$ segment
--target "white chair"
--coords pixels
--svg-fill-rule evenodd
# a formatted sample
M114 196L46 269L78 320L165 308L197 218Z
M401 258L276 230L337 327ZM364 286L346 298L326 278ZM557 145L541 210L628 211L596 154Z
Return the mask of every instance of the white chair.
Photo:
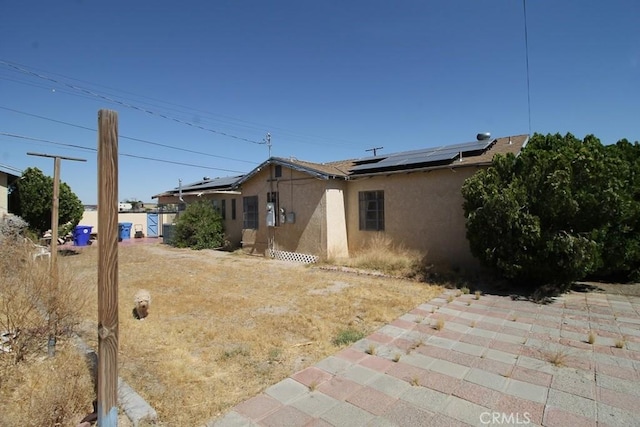
M51 253L49 247L35 244L34 243L35 251L33 254L33 259L35 260L42 257L46 257L51 258Z

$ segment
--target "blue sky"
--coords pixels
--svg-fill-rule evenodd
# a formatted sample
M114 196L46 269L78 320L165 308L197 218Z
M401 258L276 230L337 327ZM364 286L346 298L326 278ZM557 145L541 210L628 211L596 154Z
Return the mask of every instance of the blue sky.
M96 131L98 110L105 108L119 112L119 153L187 164L183 165L122 156L119 160L119 198L150 201L153 194L203 178L246 173L269 156L262 142L271 133L272 155L321 162L368 156L367 148L384 147L379 154L472 141L481 130L500 136L529 133L523 4L521 0L311 1L116 1L54 1L2 1L0 7L0 164L23 169L32 165L53 176L53 160L25 155L34 152L84 158L87 162L62 162L61 177L86 205L97 202ZM527 0L531 132L570 132L579 137L592 133L608 144L621 138L640 140L640 3L636 0ZM80 146L87 150L37 141L24 137Z

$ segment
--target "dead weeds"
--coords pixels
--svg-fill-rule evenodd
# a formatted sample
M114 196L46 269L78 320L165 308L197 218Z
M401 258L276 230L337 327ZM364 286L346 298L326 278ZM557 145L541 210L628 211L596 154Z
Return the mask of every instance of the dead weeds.
M351 328L368 333L439 294L441 288L417 282L349 274L232 253L171 248L160 244L135 244L119 247L119 374L156 409L163 425L191 425L202 424L295 372L315 363L340 349L333 342L340 331ZM82 250L79 256L60 259L95 290L97 285L97 249L95 245ZM83 338L97 349L97 292L90 292L84 313ZM133 296L140 287L149 290L153 298L149 317L141 322L131 316Z

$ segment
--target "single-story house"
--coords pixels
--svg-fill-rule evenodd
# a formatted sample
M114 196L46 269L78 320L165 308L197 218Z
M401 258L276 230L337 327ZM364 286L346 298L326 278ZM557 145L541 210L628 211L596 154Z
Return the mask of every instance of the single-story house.
M10 185L18 179L19 179L22 173L20 170L9 166L0 164L0 219L4 214L9 213L9 209L8 196L9 196L8 189Z
M528 141L528 134L508 137L479 139L473 142L388 154L380 154L365 158L325 163L315 163L291 158L271 157L245 175L203 180L155 195L159 204L187 203L203 198L210 199L222 214L228 240L248 252L308 262L316 258L337 258L346 257L365 247L381 233L387 241L424 253L428 261L437 265L470 268L478 265L471 255L466 235L461 188L465 180L479 169L488 167L496 154L519 153Z

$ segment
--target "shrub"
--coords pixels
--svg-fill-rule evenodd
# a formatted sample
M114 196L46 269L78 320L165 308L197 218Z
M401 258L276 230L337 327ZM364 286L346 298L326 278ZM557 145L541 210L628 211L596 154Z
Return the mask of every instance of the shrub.
M174 246L182 248L191 248L196 250L221 248L224 244L224 232L222 218L219 213L210 202L202 200L191 204L179 216L175 226L172 242Z
M635 177L640 169L640 146L621 141L615 148L605 148L598 139L590 135L580 140L571 135L546 135L534 134L520 156L496 156L491 167L480 171L465 181L462 190L468 237L472 253L484 263L512 282L527 284L533 291L547 284L550 291L564 291L570 283L594 273L632 277L640 259L640 247L638 214L640 210L637 198L640 181Z
M12 211L16 213L29 222L29 226L37 235L41 236L43 232L51 228L53 188L53 178L45 175L37 168L27 168L13 186L9 196L9 201ZM81 201L66 183L59 182L59 202L58 211L60 227L58 231L67 231L79 223L85 210Z

